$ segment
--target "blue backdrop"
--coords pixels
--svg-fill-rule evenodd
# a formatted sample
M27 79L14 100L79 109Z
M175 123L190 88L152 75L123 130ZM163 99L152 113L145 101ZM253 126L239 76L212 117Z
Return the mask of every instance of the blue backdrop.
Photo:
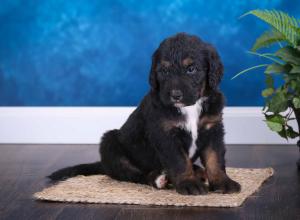
M252 17L237 19L240 15L249 10L258 8L279 9L298 17L300 6L296 1L272 0L267 1L257 0L248 1L234 0L187 1L183 0L172 0L152 1L130 0L126 1L96 0L1 0L0 9L0 106L124 106L137 105L149 88L148 77L152 53L163 39L178 32L186 32L198 35L203 39L214 44L219 51L225 66L225 74L222 84L222 88L227 98L227 104L237 106L253 106L262 105L263 101L260 95L264 79L260 71L250 73L234 80L230 80L232 76L244 68L257 64L259 60L246 54L245 51L249 49L258 35L263 31L266 26Z

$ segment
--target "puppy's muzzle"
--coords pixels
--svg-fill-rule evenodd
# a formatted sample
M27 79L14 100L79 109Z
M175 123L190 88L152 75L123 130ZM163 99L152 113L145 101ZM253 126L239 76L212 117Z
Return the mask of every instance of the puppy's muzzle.
M176 103L180 102L183 98L183 94L181 90L171 90L170 97L172 102Z

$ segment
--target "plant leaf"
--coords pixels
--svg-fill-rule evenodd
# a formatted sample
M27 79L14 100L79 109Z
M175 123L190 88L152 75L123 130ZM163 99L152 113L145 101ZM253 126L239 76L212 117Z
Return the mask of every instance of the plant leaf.
M283 116L279 114L275 114L269 115L265 114L266 120L269 121L276 123L278 123L282 125L285 125L285 120Z
M300 61L300 51L299 51L296 49L289 46L281 48L274 54L283 60L284 61L288 63L293 63L291 64L299 65Z
M285 127L283 125L283 129L281 131L277 132L280 136L284 138L288 141L287 131Z
M249 51L247 51L247 53L261 57L267 58L268 59L276 63L280 64L284 64L283 62L273 57L276 57L276 55L271 53L263 53L263 54L255 52Z
M300 65L299 67L300 64L296 65L293 65L292 68L289 73L300 73Z
M288 107L288 101L285 96L285 94L281 91L279 92L278 92L272 97L270 99L268 103L268 111L272 112L277 113L285 111Z
M272 76L273 75L267 74L265 74L265 81L267 88L274 88L274 80Z
M288 14L281 11L275 10L252 10L241 16L242 17L251 14L257 17L273 27L275 29L284 36L285 36L285 40L291 45L295 47L296 47L298 42L297 41L299 37L299 34L297 30L299 22L293 17L288 15Z
M287 125L288 128L286 132L288 137L293 138L291 139L298 137L299 137L299 133L298 133L295 131L294 131L292 127Z
M239 72L240 73L237 73L234 77L230 78L233 79L239 76L244 73L252 70L255 69L263 67L268 66L268 64L262 64L255 66L251 67Z
M268 89L264 89L262 92L262 96L265 97L271 96L273 94L274 90L273 88L266 88Z
M294 80L290 80L290 85L291 89L296 90L298 85L297 86L297 82ZM300 89L299 88L299 90L300 90Z
M268 65L268 66L265 71L265 73L269 74L272 73L287 73L289 72L291 67L288 65L287 64L281 65L277 63L275 63Z
M256 51L261 48L266 47L268 47L275 43L282 41L285 41L285 36L275 29L273 29L265 32L259 37L257 38L255 43L251 49L252 52Z
M266 121L268 127L273 131L278 132L282 131L283 127L280 123L270 121Z
M295 108L298 109L300 108L300 98L298 97L294 97L292 101Z

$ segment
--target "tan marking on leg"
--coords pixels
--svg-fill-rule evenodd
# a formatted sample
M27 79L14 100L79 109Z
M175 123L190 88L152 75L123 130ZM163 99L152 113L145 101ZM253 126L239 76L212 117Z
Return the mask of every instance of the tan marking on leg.
M228 193L239 192L240 190L240 185L236 182L230 179L225 172L221 167L221 165L219 162L220 157L219 159L217 152L210 148L208 148L204 153L204 161L207 172L209 185L210 190L217 192L224 193Z
M218 161L218 156L216 152L210 148L209 148L205 151L204 160L205 160L204 162L209 182L221 182L226 176L225 172L222 170Z
M186 154L185 156L186 160L186 164L185 171L182 173L178 175L177 175L176 179L176 183L178 183L184 180L195 179L195 174L194 172L192 163L190 159Z

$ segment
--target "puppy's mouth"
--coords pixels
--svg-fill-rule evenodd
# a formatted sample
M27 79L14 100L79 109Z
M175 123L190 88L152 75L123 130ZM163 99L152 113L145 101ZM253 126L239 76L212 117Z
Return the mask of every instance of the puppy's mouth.
M181 101L176 101L172 100L172 103L174 107L179 108L191 106L197 103L197 102L200 98L194 102L189 103L185 103Z
M172 97L170 97L170 99L171 103L175 106L173 107L179 108L187 106L186 105L186 103L185 105L182 101L182 98L178 99L176 99Z
M181 108L186 106L184 103L180 102L175 102L174 105L176 108Z

